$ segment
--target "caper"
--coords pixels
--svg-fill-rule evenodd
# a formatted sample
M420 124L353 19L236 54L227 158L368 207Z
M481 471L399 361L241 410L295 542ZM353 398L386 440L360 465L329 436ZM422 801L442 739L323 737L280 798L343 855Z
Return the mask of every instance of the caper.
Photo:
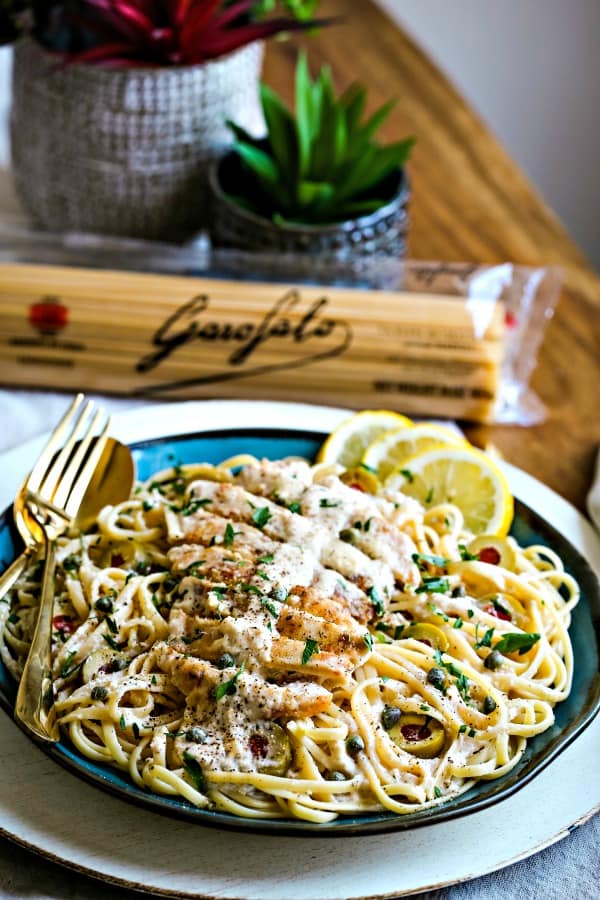
M235 661L232 655L228 653L223 653L219 658L216 664L219 669L223 670L231 667L235 665Z
M486 695L483 704L483 712L487 715L491 714L497 707L497 703L496 702L491 695Z
M282 603L286 602L287 596L287 592L284 587L279 586L274 588L271 592L271 597L275 600Z
M129 660L124 657L114 657L110 664L110 672L116 672L121 671L129 667Z
M484 660L484 667L493 670L498 669L502 665L503 661L503 657L501 653L496 650L492 650Z
M334 770L329 773L326 780L332 781L336 781L338 782L346 780L346 775L340 771Z
M398 707L390 705L385 705L381 715L381 723L386 730L390 730L393 726L397 724L401 716L401 711Z
M440 690L444 690L446 683L446 677L444 671L437 667L433 667L428 671L427 680L431 685Z
M350 544L355 544L356 540L356 536L352 529L344 529L340 531L339 535L339 539Z
M464 586L460 585L453 588L451 592L451 596L455 598L462 597L466 597L466 591Z
M94 700L102 701L106 700L108 696L108 692L107 688L103 686L97 685L92 688L91 695L91 699Z
M113 606L112 602L110 598L106 596L102 596L98 598L95 604L95 608L99 611L103 613L109 613L113 611Z
M136 564L135 569L136 572L141 575L147 575L150 571L151 567L151 563L147 561L141 561Z
M365 746L362 737L359 735L352 735L346 739L346 750L350 756L355 756L364 750Z
M190 742L201 744L205 743L208 737L207 733L204 729L199 726L194 726L185 731L185 736Z

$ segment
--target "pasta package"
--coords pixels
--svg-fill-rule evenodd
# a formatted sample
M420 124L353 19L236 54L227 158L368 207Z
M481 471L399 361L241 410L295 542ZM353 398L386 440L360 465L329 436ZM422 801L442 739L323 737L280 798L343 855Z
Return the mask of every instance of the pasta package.
M308 401L353 406L385 406L405 413L477 421L537 421L543 415L526 390L543 324L557 299L557 277L552 271L516 269L509 265L488 267L400 264L394 260L363 261L352 269L315 263L308 279L305 263L216 251L203 264L182 248L180 257L168 255L164 272L110 270L111 255L98 257L77 253L74 265L56 265L65 254L45 253L44 265L0 255L0 314L0 376L5 384L81 389L161 399L193 399L209 396ZM161 268L157 261L134 255L132 267Z

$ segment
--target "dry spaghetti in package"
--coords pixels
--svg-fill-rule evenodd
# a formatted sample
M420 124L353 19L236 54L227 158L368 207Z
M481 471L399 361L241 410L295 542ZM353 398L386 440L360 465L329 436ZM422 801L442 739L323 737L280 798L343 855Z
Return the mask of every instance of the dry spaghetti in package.
M206 245L179 247L81 237L13 236L0 253L0 376L4 383L177 400L211 396L305 401L353 407L390 407L411 416L444 417L482 422L534 423L543 418L543 408L528 386L545 325L557 301L561 280L556 270L515 266L404 262L382 257L344 262L210 250Z

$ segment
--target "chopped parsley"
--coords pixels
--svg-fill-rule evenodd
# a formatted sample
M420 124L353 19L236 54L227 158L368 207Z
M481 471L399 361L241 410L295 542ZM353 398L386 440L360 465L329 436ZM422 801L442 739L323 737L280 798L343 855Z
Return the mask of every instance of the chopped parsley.
M114 619L107 615L105 618L105 620L112 634L118 634L119 628L117 624ZM153 595L152 599L154 603L155 595Z
M467 725L465 724L461 724L458 730L458 733L465 733L467 730Z
M301 509L300 503L296 501L293 501L288 507L288 509L291 513L298 514L300 513Z
M430 487L425 498L425 503L429 505L432 501L434 495L434 491L433 487Z
M377 474L377 470L374 468L363 462L361 462L360 464L359 462L359 467L372 474L375 475Z
M12 624L16 624L20 621L20 617L16 614L15 613L11 613L8 617L8 622Z
M407 469L408 468L404 468L400 470L400 472L411 484L414 480L414 476L411 470Z
M327 498L321 498L319 504L321 508L334 508L339 506L339 502L331 500Z
M219 685L216 689L215 696L217 701L221 700L224 696L234 694L236 691L237 682L241 674L244 672L246 663L244 659L240 667L232 677L231 679Z
M186 775L193 785L199 792L206 793L206 784L201 767L197 760L186 750L183 755L184 770Z
M154 686L157 684L157 680L155 675L153 673L151 680L151 685Z
M428 603L427 605L431 612L435 615L441 617L444 622L448 622L449 618L443 611L438 608L432 603Z
M460 629L463 627L464 623L463 619L461 617L457 617L453 625L453 629Z
M76 651L70 651L66 656L62 667L60 673L60 677L63 678L67 677L72 671L72 661L76 655Z
M126 729L126 724L124 714L121 714L119 721L119 725L122 730Z
M459 544L458 547L460 555L462 561L468 561L479 560L479 554L473 554L469 552L464 544Z
M369 651L373 651L373 637L370 632L366 632L363 638L365 645Z
M469 608L467 612L468 618L472 618L474 615L474 610Z
M271 580L269 575L262 571L258 570L257 570L255 574L262 579L266 581L270 581Z
M453 662L444 660L442 653L438 648L434 653L435 658L438 665L443 668L456 678L456 686L465 703L470 703L470 688L468 679L464 674Z
M475 629L475 641L474 648L478 649L482 647L491 647L491 641L494 634L495 629L492 627L486 630L483 637L479 639L479 624L476 624Z
M119 651L122 649L123 645L117 642L112 636L107 634L103 634L102 637L107 644L115 651Z
M262 591L256 586L252 584L248 583L241 583L239 586L240 590L262 597Z
M218 586L214 586L212 587L210 592L211 592L215 594L219 600L223 600L225 596L224 592L224 588L222 588Z
M434 788L434 798L438 798L442 797L442 792L440 788L436 785Z
M495 646L494 649L502 653L509 653L518 651L519 655L522 655L532 648L535 643L539 640L540 635L536 633L517 633L506 633Z
M379 617L383 616L385 611L385 607L384 602L376 587L377 586L371 586L367 592L370 599L373 605L376 615Z
M428 712L430 710L430 706L427 704L421 704L420 706L420 710L424 712Z
M265 506L254 510L252 514L252 521L258 528L262 529L267 523L271 519L272 515L269 507Z
M261 598L261 603L267 610L273 618L278 618L279 613L273 603L269 601L266 597Z
M234 530L230 522L228 522L225 529L223 537L223 545L226 547L232 545L237 534Z
M139 740L140 734L140 732L138 724L134 722L132 725L132 729L134 736L136 740Z
M204 507L212 502L210 498L205 498L201 499L191 499L187 504L183 506L178 510L183 516L187 516L193 514L200 508Z
M267 564L272 563L274 560L274 556L273 554L269 554L258 558L257 561L258 563Z
M319 653L319 648L318 643L314 640L309 638L306 641L302 656L302 665L306 665L309 661L312 656Z
M432 576L432 577L423 577L423 585L416 589L415 593L419 594L422 593L447 593L450 589L450 585L448 579L444 577L438 577Z
M491 601L493 608L498 612L504 615L510 620L513 618L510 611L500 603L495 596Z
M445 567L452 561L443 556L418 553L412 554L412 559L421 570L423 568L423 564L428 563L440 567Z

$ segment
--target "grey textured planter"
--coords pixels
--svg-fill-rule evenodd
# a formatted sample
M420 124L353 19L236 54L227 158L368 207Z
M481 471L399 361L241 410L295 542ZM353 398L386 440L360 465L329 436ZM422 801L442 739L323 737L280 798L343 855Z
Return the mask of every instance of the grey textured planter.
M332 224L311 226L290 224L280 225L240 206L227 195L243 195L244 171L235 152L230 152L211 166L209 181L212 207L209 227L213 245L255 251L309 254L343 259L351 256L381 254L401 257L405 254L408 225L407 207L410 192L406 172L401 170L389 177L386 186L389 202L375 212L356 219Z
M29 39L15 47L11 125L12 162L17 191L25 208L37 225L57 231L76 230L136 237L172 239L186 236L207 222L206 187L209 164L231 144L231 136L224 123L230 117L255 132L263 123L258 96L258 87L263 47L255 43L222 59L199 66L110 70L87 65L64 66Z

